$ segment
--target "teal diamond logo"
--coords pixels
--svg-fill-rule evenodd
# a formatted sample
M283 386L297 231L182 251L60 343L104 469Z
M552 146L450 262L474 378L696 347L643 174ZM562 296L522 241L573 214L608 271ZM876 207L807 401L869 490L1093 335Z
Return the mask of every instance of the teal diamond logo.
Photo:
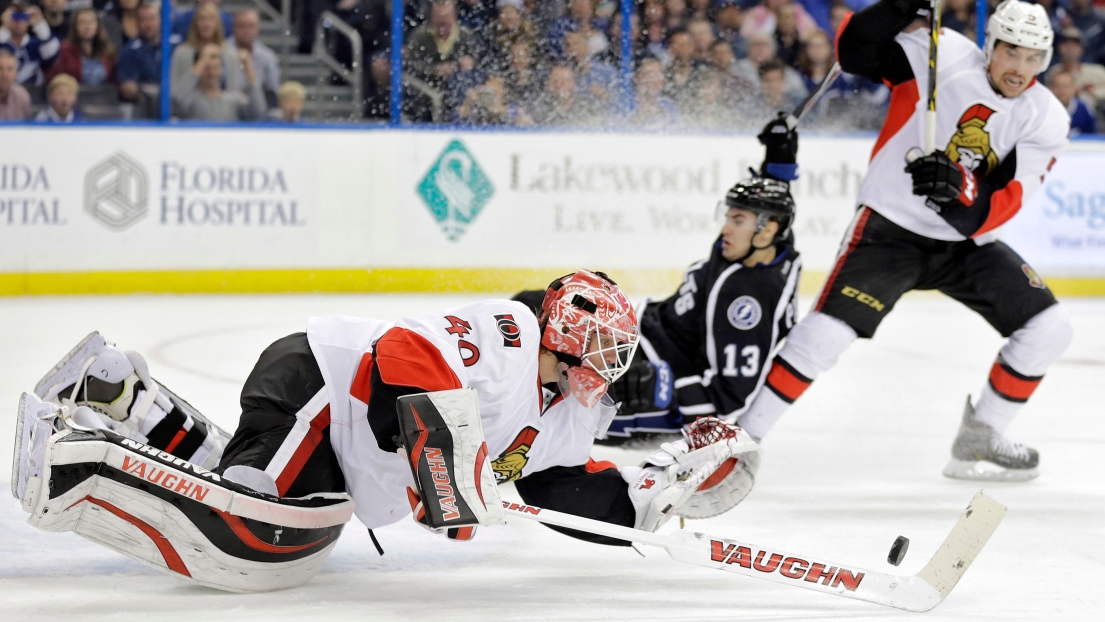
M444 150L418 185L418 193L449 240L455 242L462 236L490 199L494 192L493 185L476 161L460 141L454 139Z

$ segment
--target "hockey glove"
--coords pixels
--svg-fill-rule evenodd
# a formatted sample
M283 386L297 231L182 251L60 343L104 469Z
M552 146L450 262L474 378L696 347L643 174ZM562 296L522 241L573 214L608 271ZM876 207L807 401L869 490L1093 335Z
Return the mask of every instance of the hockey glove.
M434 528L429 525L427 515L420 496L414 489L407 487L407 497L412 510L412 516L417 523L432 533L439 535L444 534L448 539L458 541L467 541L474 538L476 531L476 525L454 528Z
M758 136L759 142L765 146L765 159L761 166L761 174L781 181L792 181L798 178L798 168L796 162L798 147L798 136L796 131L787 124L787 113L780 111L776 118L766 124Z
M908 163L904 170L912 176L913 194L929 197L939 205L955 201L966 208L972 206L977 194L977 183L973 172L953 161L943 152L938 151L926 156L920 157Z
M618 403L619 415L631 415L643 412L653 412L665 410L670 406L674 389L673 384L673 377L670 366L664 360L656 363L650 361L639 355L622 376L609 386L608 393L613 401Z
M713 480L727 477L737 463L744 459L746 452L758 452L758 446L737 426L709 417L694 422L684 432L685 439L671 443L665 443L639 466L622 468L622 476L629 485L629 495L636 511L635 528L654 532L675 514L679 514L699 492L713 486Z

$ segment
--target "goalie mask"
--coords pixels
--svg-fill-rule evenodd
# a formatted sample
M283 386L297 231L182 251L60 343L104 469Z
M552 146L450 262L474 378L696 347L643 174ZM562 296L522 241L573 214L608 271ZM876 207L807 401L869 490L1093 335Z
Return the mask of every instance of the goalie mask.
M606 394L608 386L626 371L636 349L638 341L638 323L632 305L617 285L603 274L582 270L555 280L547 289L541 308L539 322L542 327L542 346L557 356L560 389L573 413L593 436L602 437L617 411L614 403Z

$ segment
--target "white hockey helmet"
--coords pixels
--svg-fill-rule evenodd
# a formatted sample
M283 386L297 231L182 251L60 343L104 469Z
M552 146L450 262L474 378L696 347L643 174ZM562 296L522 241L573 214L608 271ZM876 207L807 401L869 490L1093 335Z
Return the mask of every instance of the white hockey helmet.
M1014 45L1043 51L1044 55L1038 73L1045 71L1050 64L1053 52L1054 33L1046 10L1043 6L1017 0L1005 0L995 10L988 21L984 48L985 62L989 64L996 42L1000 40Z

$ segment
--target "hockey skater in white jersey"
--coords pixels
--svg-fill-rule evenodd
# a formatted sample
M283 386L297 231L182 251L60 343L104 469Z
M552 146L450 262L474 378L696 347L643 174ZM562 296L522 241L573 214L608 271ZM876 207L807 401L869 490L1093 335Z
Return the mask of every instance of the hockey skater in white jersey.
M710 461L695 464L681 456L712 442L729 447L740 431L714 419L689 432L687 440L665 445L640 466L621 468L589 458L594 437L602 435L615 411L605 390L630 364L638 342L635 312L618 287L603 274L580 271L556 280L547 290L538 318L519 302L493 300L405 317L396 323L342 316L312 317L305 332L282 338L265 350L242 388L240 425L230 437L151 377L140 354L120 351L94 332L21 399L12 491L31 515L29 523L47 531L72 531L161 570L224 590L261 591L302 585L317 572L352 513L372 531L411 516L424 527L455 540L471 540L477 526L503 522L503 510L495 484L512 481L525 503L652 532L688 504L726 509L735 505L722 485L699 490L704 481L739 477L745 456L714 454ZM569 535L605 544L629 544L572 530Z
M764 437L792 402L858 338L870 338L902 294L911 290L938 290L974 310L1008 340L998 354L975 405L968 400L944 475L952 478L1022 480L1037 476L1038 451L1007 439L1004 431L1072 339L1071 321L1042 280L1018 254L996 238L997 229L1015 215L1035 191L1067 142L1070 119L1059 102L1035 77L1049 65L1053 34L1045 8L1015 0L1005 0L989 19L983 50L950 29L940 32L937 93L936 152L906 164L907 153L923 144L930 34L925 28L909 30L928 0L881 0L844 20L837 37L838 54L843 70L887 83L892 89L889 111L858 194L856 215L845 235L837 261L813 309L791 332L767 377L767 387L737 422L755 437Z

